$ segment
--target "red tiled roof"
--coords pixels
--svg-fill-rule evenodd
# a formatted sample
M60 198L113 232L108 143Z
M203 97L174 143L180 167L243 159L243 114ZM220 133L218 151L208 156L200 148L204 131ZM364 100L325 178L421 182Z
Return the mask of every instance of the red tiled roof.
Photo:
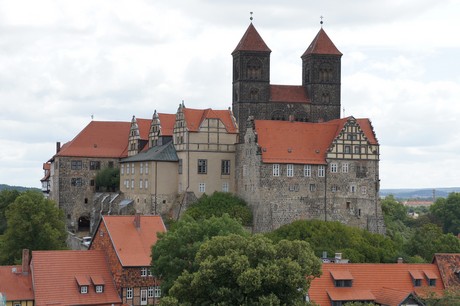
M327 293L329 297L332 301L348 301L352 300L359 301L370 301L375 300L375 297L370 290L363 289L345 288L330 288L332 289L327 289Z
M255 28L251 22L245 33L236 47L232 54L238 51L252 51L267 52L271 52L271 51L265 43Z
M35 305L39 306L52 304L57 305L89 305L112 304L120 305L121 301L118 295L108 266L103 251L93 250L80 251L70 250L63 251L33 251L31 268L33 272L33 279L35 291ZM83 282L89 282L93 275L103 278L105 284L103 293L96 293L93 284L89 284L88 293L81 295L76 278Z
M412 271L410 270L409 272L413 279L423 279L422 272L420 271Z
M332 120L327 123L336 124L338 124L339 128L338 127L336 137L339 136L339 135L341 131L345 126L348 120L356 120L356 121L365 135L370 144L378 144L377 138L376 137L372 126L370 120L366 118L360 119L356 119L351 116L350 117L339 119Z
M460 254L456 253L457 254L441 253L434 254L433 263L437 265L439 269L441 278L443 283L446 288L451 287L456 287L460 288Z
M388 289L395 289L401 291L404 298L413 292L421 295L426 294L431 290L435 293L439 294L444 288L442 282L436 282L436 286L429 287L425 279L422 279L422 287L414 287L413 281L409 271L418 271L421 273L428 271L439 277L439 272L436 264L334 264L329 264L327 263L322 265L323 275L319 278L315 278L312 282L309 292L310 300L320 305L330 305L331 302L329 298L330 294L333 293L335 298L342 297L347 297L347 301L354 300L362 300L364 291L370 291L377 299L384 296ZM349 272L353 276L352 287L335 287L331 272L336 273L342 273L345 271ZM386 304L391 306L400 304ZM356 293L356 298L353 297Z
M93 121L91 121L74 139L62 146L60 151L55 155L57 156L90 157L121 158L126 156L126 150L128 143L128 139L130 128L130 122Z
M43 163L43 170L50 170L51 165L48 161L47 163Z
M133 223L135 216L131 215L129 216L103 216L101 222L104 222L113 245L122 266L127 267L146 266L150 266L151 262L151 247L157 242L157 232L166 232L165 226L160 216L146 215L140 215L140 229L136 228Z
M281 85L270 85L270 101L275 102L281 102L294 103L298 102L303 103L309 103L310 101L307 96L305 87L301 86Z
M161 132L162 136L171 136L173 135L173 131L176 118L176 115L174 114L170 114L158 113L159 117L161 126Z
M352 280L353 278L352 274L348 271L332 271L330 272L334 280Z
M321 28L307 49L302 56L303 57L309 54L320 54L339 55L341 56L342 54L336 47L323 29L324 28Z
M7 301L18 300L34 300L34 294L32 285L32 281L30 273L26 275L22 274L22 266L0 266L0 292L6 295ZM12 272L15 270L17 272Z
M148 140L150 129L152 119L146 119L136 118L136 122L138 126L140 139L147 140Z
M407 290L401 290L393 288L382 288L376 295L376 301L383 305L398 305L398 306L412 293L408 293Z
M202 123L206 119L218 119L222 122L226 129L228 133L237 133L237 128L230 110L218 110L206 109L202 110L198 109L183 108L184 117L189 131L194 132L198 131Z

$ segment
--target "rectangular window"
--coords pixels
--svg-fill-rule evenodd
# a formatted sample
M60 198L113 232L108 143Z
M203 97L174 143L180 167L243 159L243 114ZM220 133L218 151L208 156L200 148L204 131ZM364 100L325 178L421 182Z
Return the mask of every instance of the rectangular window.
M82 168L82 161L80 160L72 160L71 163L71 170L81 170Z
M153 298L154 296L154 287L148 287L148 296L149 298Z
M155 297L157 298L161 297L161 290L160 286L155 286Z
M199 192L205 192L205 183L199 183Z
M351 147L349 145L345 145L347 146L344 146L344 153L349 153L347 154L351 153Z
M428 279L428 282L429 286L434 286L432 287L436 286L436 279Z
M280 176L280 165L278 164L273 164L273 176Z
M71 184L72 186L81 187L82 185L82 178L71 178Z
M421 285L421 281L423 280L419 279L415 279L413 280L414 282L414 286L416 287L420 287Z
M348 173L349 168L349 164L347 163L342 163L342 172L344 173Z
M248 174L248 170L247 165L243 165L243 177L247 176Z
M366 186L362 186L361 189L361 193L363 194L367 194L367 190Z
M178 174L182 174L183 172L183 161L184 160L180 159L178 161Z
M222 160L221 165L221 174L224 175L229 175L230 173L230 160Z
M147 189L148 189L148 181L146 178L144 181L144 188Z
M304 165L304 176L307 177L311 177L311 165Z
M140 163L140 174L143 174L143 163Z
M294 165L292 164L287 164L287 177L293 177L294 175Z
M337 192L338 188L338 186L337 185L333 185L331 186L331 190L333 193Z
M330 166L331 172L332 173L337 173L338 171L338 167L337 163L331 163L331 168Z
M335 287L352 287L352 280L335 280Z
M207 172L207 160L205 159L198 159L198 174L206 174Z
M85 294L88 293L88 286L81 286L80 288L80 292L81 294Z
M96 293L103 293L103 286L101 285L96 285L95 288Z
M229 192L229 183L227 182L223 182L222 185L222 192Z
M133 288L126 288L126 298L128 299L132 299L133 297Z
M352 184L354 185L350 185L350 191L351 193L355 193L356 191L356 185Z
M92 179L90 181L90 186L95 186L95 181L96 180Z
M325 175L325 166L321 165L319 166L318 167L318 177L324 177Z
M90 161L90 170L100 170L100 161Z
M354 149L354 153L356 154L360 154L361 152L360 146L355 146Z
M130 174L130 164L128 164L130 163L126 164L126 174Z
M148 273L148 269L147 267L143 267L142 269L141 267L141 277L147 277Z
M143 189L143 181L141 178L139 181L139 188L142 189Z
M134 163L132 163L131 166L131 174L135 174L135 170Z
M120 171L122 176L124 173L124 164L121 165L121 170Z
M309 186L309 190L313 192L314 191L316 191L316 185L314 184L310 184Z
M145 164L145 174L148 174L149 172L149 165L147 161Z
M132 179L131 182L131 189L134 189L134 179Z

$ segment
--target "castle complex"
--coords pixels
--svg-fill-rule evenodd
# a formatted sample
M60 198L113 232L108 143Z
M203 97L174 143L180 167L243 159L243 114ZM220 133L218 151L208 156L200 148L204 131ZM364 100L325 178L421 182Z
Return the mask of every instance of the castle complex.
M192 109L180 103L175 114L154 113L151 119L132 118L131 122L90 122L72 141L57 147L56 154L44 165L45 176L42 180L44 191L64 209L70 230L90 225L92 230L103 214L122 214L138 211L145 214L157 214L176 217L191 203L202 195L220 191L234 193L247 201L254 214L254 232L266 232L299 219L317 219L340 222L379 233L385 232L379 197L379 145L370 120L352 117L340 118L341 54L322 28L301 57L302 85L270 85L270 49L251 23L233 52L233 87L232 110ZM120 192L99 191L95 183L96 173L106 167L120 168Z

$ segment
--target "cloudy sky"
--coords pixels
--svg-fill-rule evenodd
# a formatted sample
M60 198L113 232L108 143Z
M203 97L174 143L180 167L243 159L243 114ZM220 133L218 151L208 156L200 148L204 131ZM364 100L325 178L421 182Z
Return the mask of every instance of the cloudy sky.
M140 118L151 118L154 111L174 113L182 99L187 107L225 109L231 106L232 53L249 24L249 12L254 11L253 23L271 50L271 84L301 85L301 56L320 28L320 16L324 16L324 29L342 53L342 116L369 117L373 122L381 147L380 175L382 188L460 187L460 17L460 1L418 0L361 1L261 0L172 0L164 1L144 0L78 0L0 0L0 184L39 187L43 163L55 154L55 142L68 142L91 121L91 115L96 120L129 121L133 115Z

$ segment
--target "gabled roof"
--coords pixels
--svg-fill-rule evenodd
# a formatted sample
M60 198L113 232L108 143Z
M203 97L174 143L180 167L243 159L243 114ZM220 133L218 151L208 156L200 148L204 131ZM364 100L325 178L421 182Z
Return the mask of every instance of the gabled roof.
M126 162L149 161L178 161L179 159L172 141L167 142L169 143L159 146L155 146L150 148L146 151L123 159L121 161L122 163Z
M104 222L116 253L122 266L127 267L143 267L150 266L151 262L151 247L157 242L157 233L167 232L165 226L161 217L154 215L140 215L140 227L136 228L134 224L135 216L131 215L129 216L102 216L101 222Z
M434 254L433 263L437 265L439 269L442 280L446 288L452 287L456 287L460 288L460 254L456 253L455 254L443 253Z
M238 51L246 51L267 52L271 52L271 51L265 43L251 22L250 24L240 41L236 47L232 54Z
M336 47L326 33L323 28L321 28L307 49L302 56L303 57L309 54L320 54L337 55L341 56L342 54Z
M237 127L232 115L231 110L224 110L202 109L198 109L182 108L186 124L189 131L194 132L198 131L203 121L207 119L219 119L222 123L226 129L228 133L237 133Z
M136 121L138 126L140 139L147 140L148 140L150 129L151 121L153 120L149 119L146 119L136 118Z
M67 305L87 305L114 304L120 305L121 301L118 295L103 251L93 250L78 251L74 250L65 250L63 251L33 251L31 267L32 271L35 293L35 305L39 306L44 305L58 304ZM92 275L104 281L104 289L103 293L96 293L94 286L91 280ZM88 284L88 293L84 294L80 293L78 282L81 284Z
M309 103L310 101L308 97L307 98L306 88L302 86L284 85L270 85L270 101L273 102L299 103Z
M331 305L330 297L336 300L370 300L372 294L375 298L375 302L387 305L394 306L398 305L412 293L423 296L431 291L438 294L444 289L442 282L436 282L436 286L429 287L425 279L421 280L422 287L415 287L411 276L410 271L418 271L423 275L425 272L432 273L440 278L438 269L435 264L406 264L402 263L388 264L344 264L326 263L322 265L323 273L321 277L313 279L309 292L310 300L320 305ZM353 276L352 287L335 287L334 281L332 274L342 275L344 273L349 273ZM397 292L397 296L402 298L399 303L391 301L388 297L390 291Z
M159 113L159 118L161 125L161 135L164 136L171 136L173 135L173 131L176 118L176 116L175 114L171 114Z
M343 118L326 122L318 123L263 120L255 120L255 129L258 136L258 144L261 149L263 162L268 163L287 163L310 164L326 164L326 153L333 141L340 133L350 118ZM360 126L371 144L377 144L377 142L370 123L369 119L355 119Z
M33 291L31 273L23 274L21 266L0 266L0 292L6 296L7 301L30 300L34 300L34 293Z
M74 139L62 146L60 151L55 156L80 157L116 158L124 157L128 143L128 137L130 129L130 122L95 121L91 121Z

